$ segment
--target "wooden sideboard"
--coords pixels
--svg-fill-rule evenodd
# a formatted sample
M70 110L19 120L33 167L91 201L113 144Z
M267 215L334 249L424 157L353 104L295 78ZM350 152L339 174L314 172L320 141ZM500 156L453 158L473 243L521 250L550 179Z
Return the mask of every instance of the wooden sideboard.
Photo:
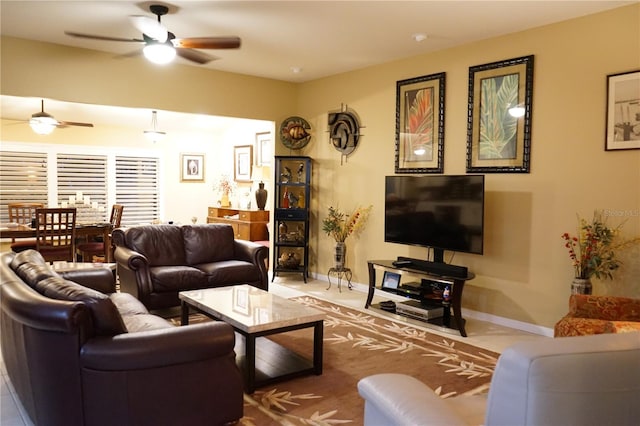
M235 238L238 239L254 241L262 241L269 240L268 230L269 216L269 211L263 210L244 210L228 208L214 207L208 207L207 223L222 223L229 224L233 227ZM237 214L237 220L235 217Z

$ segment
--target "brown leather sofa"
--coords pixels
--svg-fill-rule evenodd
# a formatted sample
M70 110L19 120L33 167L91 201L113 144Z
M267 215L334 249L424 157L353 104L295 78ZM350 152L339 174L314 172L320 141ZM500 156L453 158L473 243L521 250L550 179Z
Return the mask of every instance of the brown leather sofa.
M150 314L138 300L126 293L116 293L113 272L104 268L74 271L63 274L56 273L35 250L18 253L8 252L0 255L1 349L8 376L33 423L41 425L219 425L239 420L243 412L243 380L235 362L234 333L231 326L222 322L210 322L179 327L162 318ZM77 283L92 284L93 289Z
M232 226L225 224L204 224L202 225L149 225L113 230L113 241L116 246L114 255L122 291L133 294L150 310L169 308L181 304L178 295L179 291L220 287L239 284L249 284L267 291L268 287L267 271L265 261L268 255L268 248L249 241L235 239Z

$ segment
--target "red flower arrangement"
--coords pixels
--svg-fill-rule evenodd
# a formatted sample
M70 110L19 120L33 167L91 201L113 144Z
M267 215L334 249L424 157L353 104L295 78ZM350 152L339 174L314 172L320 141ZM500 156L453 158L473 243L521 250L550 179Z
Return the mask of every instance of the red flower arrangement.
M564 241L575 271L575 278L588 279L592 277L613 279L613 271L619 268L622 263L616 256L616 252L640 241L640 238L628 239L623 239L619 237L623 223L613 228L608 227L601 211L595 211L591 223L578 217L579 225L577 237L566 233L561 236Z

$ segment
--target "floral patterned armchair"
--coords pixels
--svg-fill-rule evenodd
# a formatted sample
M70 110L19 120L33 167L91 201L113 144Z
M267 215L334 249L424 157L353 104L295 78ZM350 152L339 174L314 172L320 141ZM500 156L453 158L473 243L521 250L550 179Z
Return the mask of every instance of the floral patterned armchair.
M569 313L554 325L554 337L574 336L607 333L616 333L636 331L640 331L640 299L635 299L623 297L572 294L569 300Z

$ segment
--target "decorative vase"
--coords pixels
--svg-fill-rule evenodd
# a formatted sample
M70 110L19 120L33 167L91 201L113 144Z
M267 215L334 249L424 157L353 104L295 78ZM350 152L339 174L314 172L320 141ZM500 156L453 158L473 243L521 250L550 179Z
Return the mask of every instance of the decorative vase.
M224 192L221 198L221 207L230 207L231 203L230 205L229 194L226 192Z
M259 210L264 210L266 205L267 197L268 193L266 189L264 187L264 183L260 182L258 188L255 193L256 203Z
M345 266L346 256L346 246L345 242L336 242L334 254L334 265L335 269L340 271L344 270Z
M589 278L584 279L582 278L574 278L571 285L571 294L583 294L588 295L592 294L592 286L591 282Z

